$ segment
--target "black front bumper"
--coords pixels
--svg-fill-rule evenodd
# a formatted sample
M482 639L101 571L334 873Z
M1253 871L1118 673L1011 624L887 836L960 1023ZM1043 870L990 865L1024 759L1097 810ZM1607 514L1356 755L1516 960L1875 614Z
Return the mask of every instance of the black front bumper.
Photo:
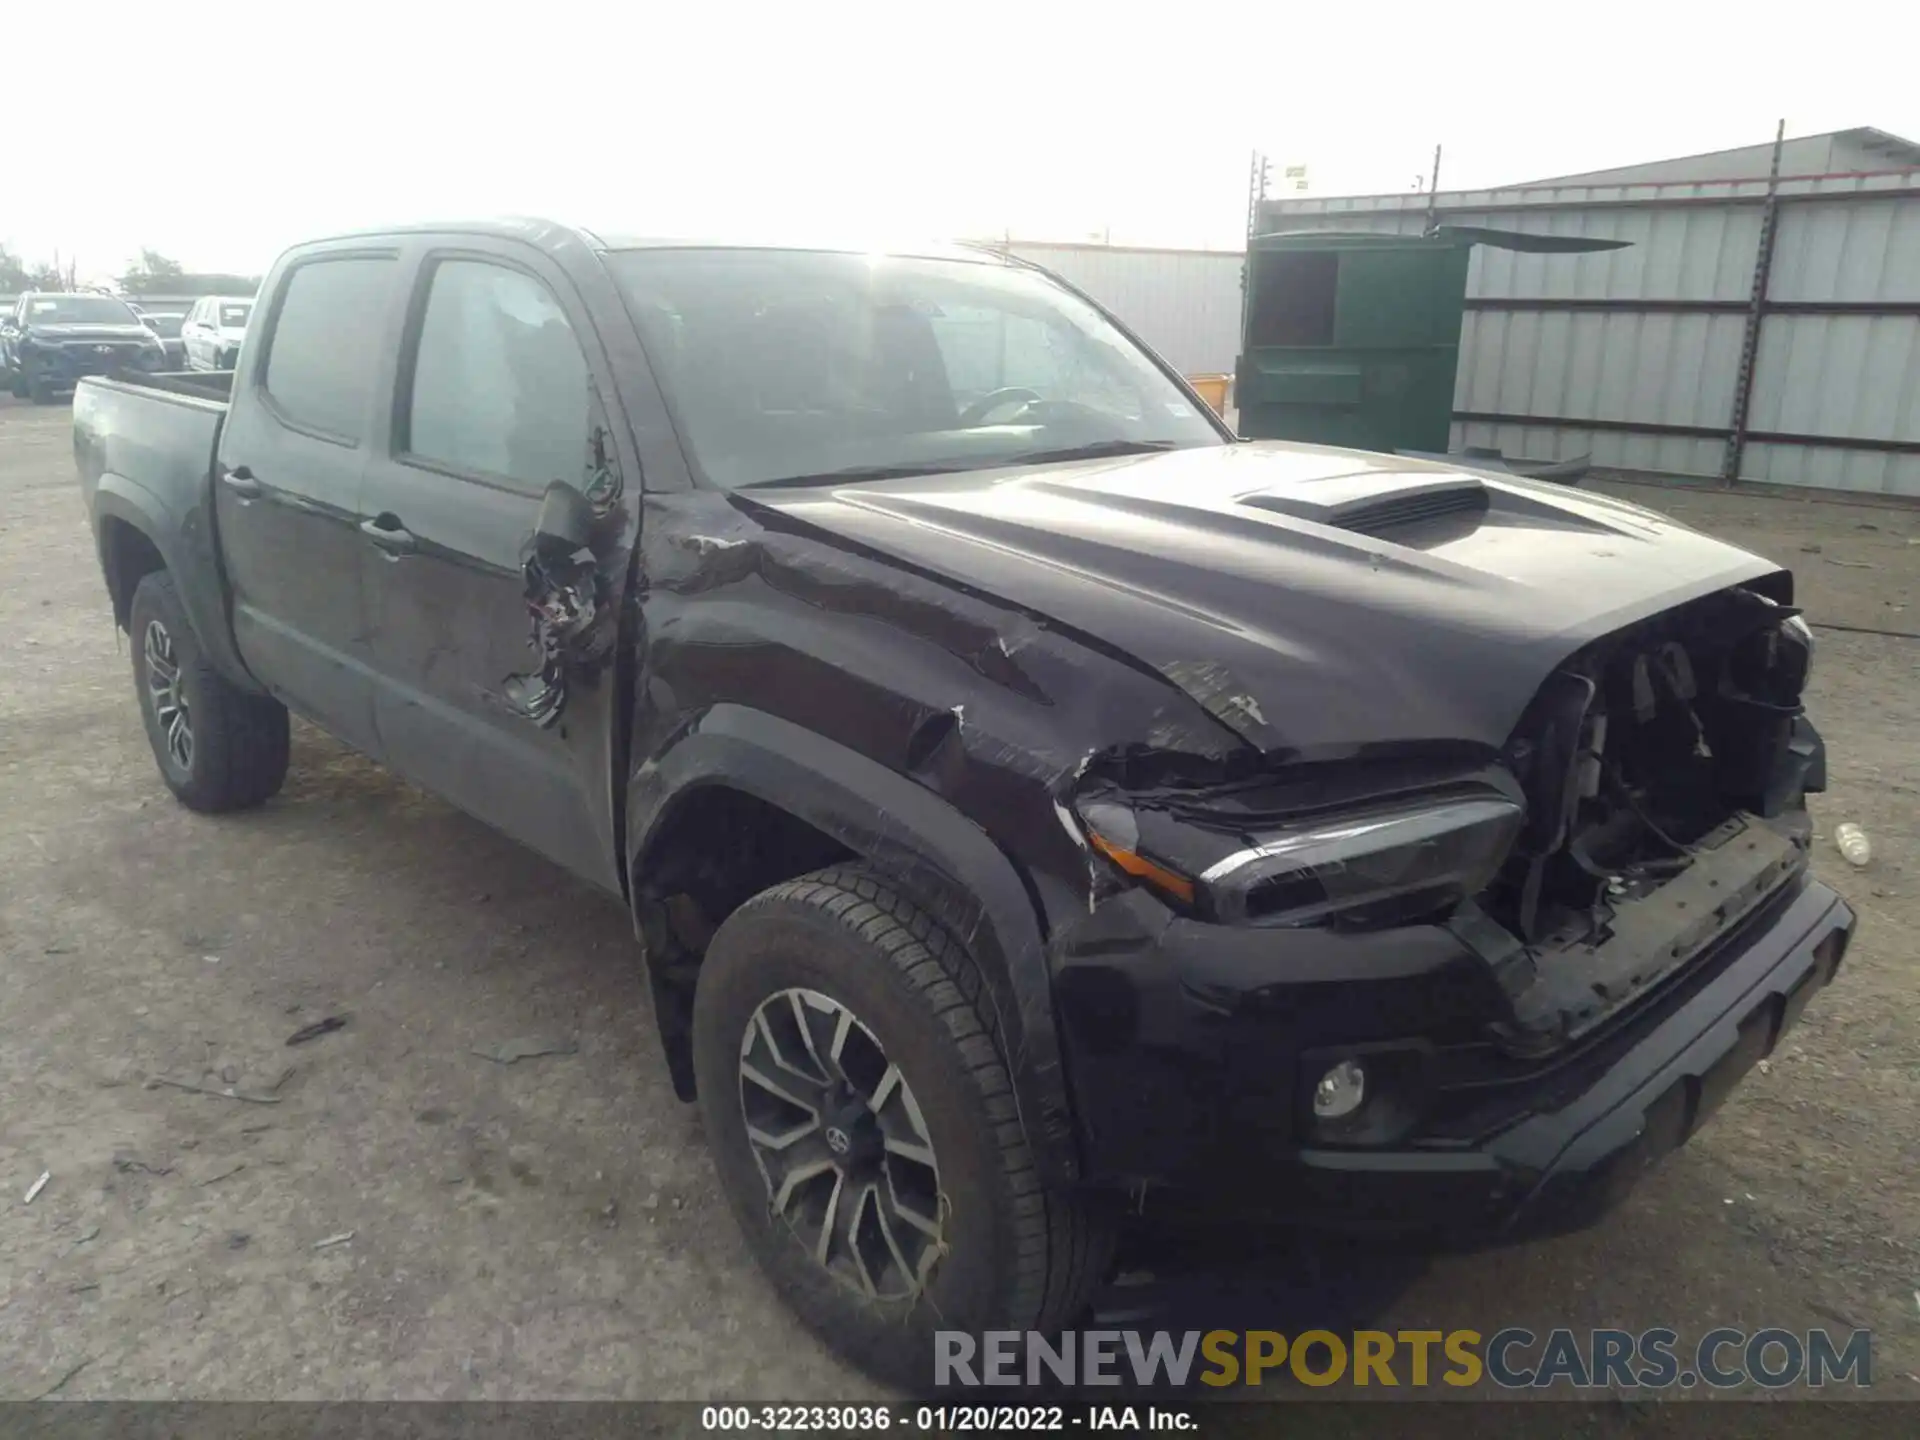
M164 369L167 362L162 354L131 347L108 347L107 353L101 353L98 347L85 343L57 348L41 346L23 358L24 373L48 385L66 388L89 376L106 376L129 371L143 373Z
M1407 1032L1416 1013L1429 1017L1429 1033L1465 1035L1465 1016L1485 1005L1484 977L1435 930L1400 931L1385 937L1288 935L1289 958L1266 957L1271 983L1255 985L1246 952L1221 956L1198 925L1162 925L1153 948L1131 958L1113 941L1064 958L1056 979L1086 1171L1092 1181L1160 1195L1162 1209L1353 1229L1422 1232L1460 1244L1577 1228L1599 1217L1661 1156L1686 1141L1756 1062L1768 1054L1840 964L1856 921L1852 909L1828 887L1805 878L1767 904L1724 943L1585 1043L1546 1060L1463 1074L1442 1057L1474 1051L1473 1043L1411 1051L1386 1039ZM1327 1055L1346 1048L1365 1058L1375 1042L1387 1056L1416 1055L1407 1088L1435 1112L1389 1146L1319 1143L1303 1095ZM1330 1032L1355 1043L1328 1048Z
M1856 924L1852 909L1826 886L1813 882L1736 960L1643 1035L1568 1103L1534 1115L1474 1150L1442 1156L1415 1153L1384 1156L1386 1167L1355 1166L1353 1152L1305 1150L1301 1158L1325 1204L1378 1215L1415 1206L1450 1219L1443 1229L1456 1239L1490 1238L1503 1232L1548 1233L1582 1227L1601 1216L1659 1159L1688 1140L1756 1063L1771 1053L1814 994L1834 977Z

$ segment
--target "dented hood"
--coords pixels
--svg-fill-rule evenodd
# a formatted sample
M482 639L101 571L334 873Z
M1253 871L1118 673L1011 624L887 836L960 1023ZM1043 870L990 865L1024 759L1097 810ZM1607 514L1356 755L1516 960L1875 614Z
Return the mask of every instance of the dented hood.
M1546 676L1574 650L1607 632L1712 591L1777 571L1774 564L1633 505L1557 486L1384 455L1282 443L1249 443L1106 460L808 488L736 491L736 499L992 595L1159 673L1252 745L1330 758L1368 746L1442 738L1501 746Z

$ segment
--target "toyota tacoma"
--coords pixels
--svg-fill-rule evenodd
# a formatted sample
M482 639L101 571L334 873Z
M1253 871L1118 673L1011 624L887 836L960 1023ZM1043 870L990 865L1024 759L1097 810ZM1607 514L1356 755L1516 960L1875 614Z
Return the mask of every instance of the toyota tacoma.
M531 220L348 235L299 245L276 264L233 373L83 380L74 410L76 464L162 779L193 810L257 807L282 786L293 711L628 905L671 1084L701 1108L721 1186L760 1265L825 1340L876 1373L912 1383L931 1369L931 1330L1059 1328L1080 1315L1128 1211L1194 1210L1477 1243L1584 1223L1694 1130L1836 973L1856 920L1810 869L1806 793L1824 786L1824 749L1801 704L1814 646L1785 569L1642 508L1573 489L1386 455L1235 438L1170 368L1091 299L1028 263L976 248L849 249L621 240Z

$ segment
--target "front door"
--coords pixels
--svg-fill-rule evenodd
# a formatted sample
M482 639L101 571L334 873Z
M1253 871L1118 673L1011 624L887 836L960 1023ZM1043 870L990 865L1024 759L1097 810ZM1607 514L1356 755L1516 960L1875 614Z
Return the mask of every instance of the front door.
M361 491L380 373L396 325L397 252L321 252L292 264L281 277L260 346L248 348L215 464L215 501L222 553L232 591L235 640L251 673L284 702L368 755L381 754L371 706L370 658L361 592L362 531Z
M612 795L616 755L612 613L638 525L637 496L625 494L601 401L605 363L582 308L562 276L534 252L478 242L425 255L415 284L396 386L390 442L370 463L364 501L374 531L362 565L375 659L375 712L388 764L479 818L616 894L620 888ZM544 501L557 481L595 510L593 562L579 568L557 551L540 564L532 543ZM605 607L594 626L600 648L589 656L566 626L597 602Z

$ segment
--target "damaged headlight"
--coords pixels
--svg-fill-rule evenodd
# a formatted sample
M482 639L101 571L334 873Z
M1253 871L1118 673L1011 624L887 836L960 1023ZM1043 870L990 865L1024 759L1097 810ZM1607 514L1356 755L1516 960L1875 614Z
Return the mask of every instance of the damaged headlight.
M1093 847L1123 870L1218 923L1298 926L1330 922L1360 926L1407 923L1451 906L1485 888L1500 867L1524 824L1524 807L1515 799L1489 791L1399 801L1341 813L1320 813L1265 832L1189 873L1141 850L1137 817L1123 805L1104 801L1089 804L1080 812Z
M1815 646L1813 630L1801 614L1795 614L1784 621L1781 628L1795 638L1805 650L1809 670Z
M1504 861L1525 816L1520 804L1490 794L1322 819L1270 837L1211 866L1202 876L1215 917L1225 922L1312 923L1335 914L1384 922L1457 903L1484 888Z

